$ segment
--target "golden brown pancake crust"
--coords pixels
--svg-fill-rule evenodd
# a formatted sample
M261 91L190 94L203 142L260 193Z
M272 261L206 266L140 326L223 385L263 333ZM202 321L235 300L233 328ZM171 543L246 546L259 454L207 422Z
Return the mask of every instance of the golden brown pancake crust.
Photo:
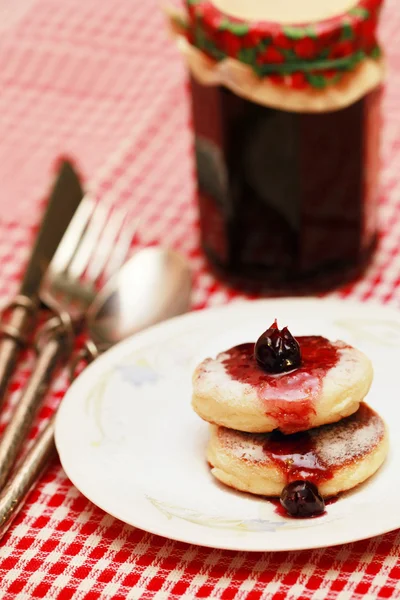
M236 431L220 427L212 427L211 437L208 450L208 459L213 468L213 474L226 484L241 490L264 495L279 495L286 483L299 479L306 479L317 484L322 494L333 495L353 487L368 478L379 468L386 456L388 448L386 427L381 417L363 402L357 412L335 424L326 425L303 432L285 436L279 432L264 434L254 434Z

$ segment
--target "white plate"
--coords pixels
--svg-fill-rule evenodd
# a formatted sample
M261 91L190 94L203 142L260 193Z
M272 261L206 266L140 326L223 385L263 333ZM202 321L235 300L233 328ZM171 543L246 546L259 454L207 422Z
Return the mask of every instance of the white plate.
M371 537L400 527L400 511L397 504L400 478L400 436L398 432L400 412L400 394L398 382L400 367L400 313L379 306L327 300L280 299L237 303L176 318L137 335L112 349L90 366L74 383L64 398L56 423L56 442L63 466L70 479L83 494L103 510L129 524L160 535L185 542L219 548L252 551L273 551L303 549L328 546ZM375 477L327 508L327 514L321 518L302 520L286 519L276 514L274 506L266 500L235 492L217 483L210 474L205 458L208 427L191 409L191 373L200 360L238 343L254 340L276 317L297 335L318 334L334 339L340 338L364 350L373 361L376 376L367 402L388 422L391 444L390 455Z

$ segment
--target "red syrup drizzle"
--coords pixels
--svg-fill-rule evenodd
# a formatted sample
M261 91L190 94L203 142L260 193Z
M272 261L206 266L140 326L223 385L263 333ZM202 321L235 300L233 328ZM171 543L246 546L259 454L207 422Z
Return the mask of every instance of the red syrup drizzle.
M302 360L301 366L293 371L279 374L270 374L263 370L257 363L254 357L254 343L241 344L225 352L229 356L222 362L231 378L245 384L249 384L257 388L258 395L264 402L268 402L268 414L276 419L278 428L286 434L309 429L310 417L315 413L314 404L321 391L323 379L327 372L338 363L338 351L335 345L325 338L320 336L304 336L296 338L300 345Z
M288 483L298 480L309 480L317 485L322 481L330 480L334 474L334 468L326 466L317 451L314 437L306 431L289 435L285 435L277 431L273 431L268 437L264 444L263 449L269 460L273 462L278 469L284 474Z
M345 459L337 464L327 464L318 450L317 443L324 431L336 431L343 436L343 431L347 432L348 437L353 436L357 430L363 429L374 418L375 413L368 405L361 403L359 410L338 423L329 424L310 430L288 435L283 434L277 430L267 434L263 443L263 450L266 456L280 471L284 476L287 483L298 480L307 480L318 486L322 482L332 479L337 469L352 463L354 459Z
M281 504L279 498L271 497L264 498L269 502L274 505L275 509L274 512L280 516L285 518L298 519L304 519L304 517L298 517L290 515ZM325 507L335 503L339 500L339 496L335 496L328 498L324 499ZM319 514L311 516L307 518L318 518L326 515L327 511L325 510L324 512Z
M319 440L318 431L340 428L340 424L329 424L316 429L289 435L285 435L278 431L268 434L263 445L263 449L268 458L284 475L287 483L299 480L310 481L316 485L333 478L336 470L341 468L346 464L351 464L355 458L335 464L326 464L319 453L316 442ZM363 429L375 416L374 411L367 405L362 403L358 411L341 421L345 431L347 430L349 436L353 436L357 429ZM293 518L303 518L289 515L278 498L267 498L275 507L275 512L281 516ZM324 499L325 506L335 503L340 497L335 496ZM324 515L326 511L318 515L313 515L312 518Z

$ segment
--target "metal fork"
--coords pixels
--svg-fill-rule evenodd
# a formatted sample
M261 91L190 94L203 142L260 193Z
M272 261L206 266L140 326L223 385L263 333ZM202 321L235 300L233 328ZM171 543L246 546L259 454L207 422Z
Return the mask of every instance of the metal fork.
M134 234L132 227L126 226L127 214L123 211L106 206L102 201L97 203L88 194L83 200L68 228L56 253L48 269L40 291L40 299L57 315L48 321L40 331L37 340L38 356L34 371L25 387L8 424L0 440L0 489L3 487L15 462L21 447L26 438L56 368L71 352L75 334L80 330L86 310L96 295L96 284L102 279L106 280L117 271L127 257Z

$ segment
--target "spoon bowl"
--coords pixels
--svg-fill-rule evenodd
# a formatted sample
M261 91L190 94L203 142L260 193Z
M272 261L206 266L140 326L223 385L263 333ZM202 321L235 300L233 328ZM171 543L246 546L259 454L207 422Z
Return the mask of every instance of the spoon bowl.
M103 288L92 303L87 314L89 332L92 340L96 345L107 348L150 326L187 311L189 307L192 282L191 271L187 262L181 255L172 250L159 247L148 247L137 252Z

